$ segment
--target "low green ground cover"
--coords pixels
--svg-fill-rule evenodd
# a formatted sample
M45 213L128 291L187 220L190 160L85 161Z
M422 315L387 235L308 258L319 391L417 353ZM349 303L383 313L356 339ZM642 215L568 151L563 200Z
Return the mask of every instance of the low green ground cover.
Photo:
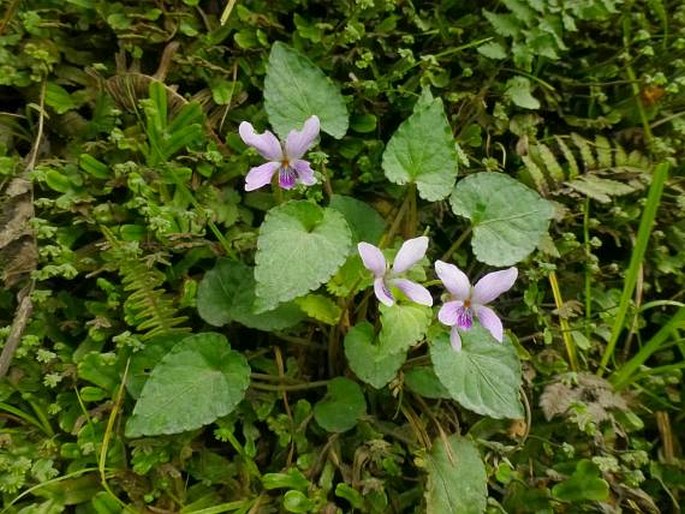
M5 0L0 11L0 427L1 513L272 513L678 512L685 504L683 384L685 316L685 5L678 1L578 0L427 1L381 0L175 0L107 2L103 0Z

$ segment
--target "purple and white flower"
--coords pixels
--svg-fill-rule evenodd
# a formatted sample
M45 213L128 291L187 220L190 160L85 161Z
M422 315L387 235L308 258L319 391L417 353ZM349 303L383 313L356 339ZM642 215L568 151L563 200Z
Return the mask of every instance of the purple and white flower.
M268 130L261 134L256 133L251 123L244 121L239 125L239 135L246 144L256 149L261 156L268 160L265 164L252 168L246 177L245 190L252 191L260 188L270 183L274 174L278 171L278 183L282 189L292 189L298 183L306 185L313 185L316 181L309 162L301 158L314 143L320 132L320 122L318 117L314 115L307 119L301 131L291 130L283 144Z
M358 244L358 251L365 267L374 274L374 291L378 300L387 306L392 306L396 301L391 289L392 285L401 291L411 300L422 305L432 306L433 299L429 291L423 286L417 283L399 276L408 270L424 257L427 250L428 240L426 236L416 238L405 241L395 257L392 268L389 267L383 254L379 248L363 241Z
M453 349L460 351L462 344L459 330L469 331L472 327L474 315L483 327L488 330L497 341L502 342L503 338L503 325L496 313L487 305L512 287L518 276L518 270L514 267L490 273L481 278L473 287L467 277L457 266L437 260L435 266L436 273L450 294L450 300L444 303L438 314L438 319L442 324L452 327L450 339Z

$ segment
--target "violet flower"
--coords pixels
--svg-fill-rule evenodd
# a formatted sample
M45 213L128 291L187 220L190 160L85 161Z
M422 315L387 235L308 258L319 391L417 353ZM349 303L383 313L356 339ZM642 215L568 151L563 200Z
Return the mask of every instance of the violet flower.
M274 174L278 171L278 181L281 188L286 189L291 189L298 183L306 185L313 185L316 181L309 162L301 158L313 144L318 136L320 129L320 121L315 115L307 119L301 131L291 130L283 145L273 133L267 130L262 134L257 134L249 122L243 121L239 127L239 135L247 145L255 148L260 155L269 161L251 169L246 177L245 190L252 191L260 188L270 183Z
M436 273L451 296L450 300L444 303L438 314L439 321L445 325L452 327L450 339L453 348L457 351L461 350L461 338L458 329L468 331L472 328L474 314L478 319L481 325L490 332L497 341L502 342L503 338L503 329L502 322L494 311L487 305L512 287L518 275L518 270L514 267L490 273L482 278L472 287L468 278L457 266L440 261L436 261L435 266Z
M383 254L379 248L363 241L358 244L358 251L365 267L374 274L374 291L378 300L387 306L392 306L395 302L395 298L391 290L391 286L395 286L400 290L411 300L422 305L432 306L433 299L430 293L424 286L404 278L397 277L408 270L424 257L428 244L428 239L425 235L404 242L395 257L393 265L390 270Z

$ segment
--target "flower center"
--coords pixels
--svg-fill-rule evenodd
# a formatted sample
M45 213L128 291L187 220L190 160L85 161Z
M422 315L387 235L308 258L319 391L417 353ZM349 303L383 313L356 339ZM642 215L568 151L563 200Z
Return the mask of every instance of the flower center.
M281 187L286 188L291 188L295 185L297 174L295 170L291 166L284 164L288 161L283 161L284 163L280 169L279 174L279 180Z

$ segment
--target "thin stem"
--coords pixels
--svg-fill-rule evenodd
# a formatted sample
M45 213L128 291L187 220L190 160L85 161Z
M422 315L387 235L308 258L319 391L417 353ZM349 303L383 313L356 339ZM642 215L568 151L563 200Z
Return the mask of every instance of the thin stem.
M571 330L567 320L560 311L559 316L559 321L562 331L562 336L566 349L568 358L572 371L577 372L579 368L577 357L576 348L571 335ZM564 302L563 301L555 272L553 270L549 276L549 280L552 290L557 310L561 311Z
M457 250L470 234L472 229L469 225L459 237L442 256L440 260L446 261L450 258L453 253Z
M391 226L388 231L381 239L379 246L381 248L385 247L392 239L397 231L402 221L409 206L410 196L407 194L396 215Z
M589 229L589 219L590 205L589 198L587 198L584 203L583 216L583 231L585 255L586 259L585 272L585 335L589 339L592 315L592 280L591 253Z
M411 183L407 192L409 199L409 212L406 218L407 221L406 226L405 238L413 237L416 233L418 226L417 196L415 183Z
M631 382L636 381L648 376L660 374L678 370L685 369L685 362L679 362L673 364L665 365L649 369L641 372L637 374L632 377Z
M114 404L107 422L98 459L98 468L101 484L107 493L125 509L128 505L118 497L110 488L107 479L106 469L107 454L109 449L109 445L114 431L114 424L120 410L124 397L125 385L127 380L130 362L130 357L127 361L123 376L118 390Z
M651 355L660 349L669 338L675 330L685 324L685 307L681 307L676 313L635 355L611 376L611 381L617 389L621 389L632 382L631 377L647 360Z
M329 384L329 380L323 380L321 381L309 382L297 384L283 384L277 385L265 384L261 384L257 382L252 382L251 387L259 390L280 392L285 391L298 391L325 387Z
M322 164L321 169L324 176L323 189L329 200L330 201L334 193L329 173L325 164Z
M605 371L609 361L613 356L617 342L622 331L631 300L638 278L642 263L647 247L665 183L668 176L669 164L665 162L660 164L655 168L647 198L647 202L643 211L634 248L624 282L624 287L612 328L611 335L600 363L597 374L601 376Z

